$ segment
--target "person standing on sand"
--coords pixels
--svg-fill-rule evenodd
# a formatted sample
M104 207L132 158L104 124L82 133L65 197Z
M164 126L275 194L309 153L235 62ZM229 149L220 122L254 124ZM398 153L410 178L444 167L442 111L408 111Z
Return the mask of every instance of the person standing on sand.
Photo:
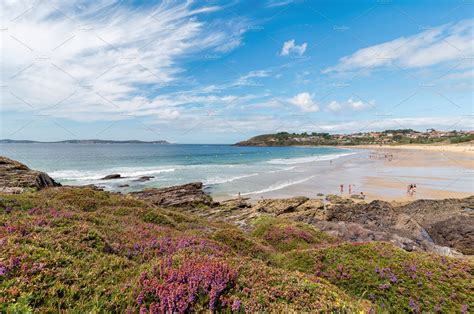
M343 194L344 186L343 184L340 184L340 193Z
M352 193L352 186L353 185L349 184L348 191L349 195L353 194Z
M413 184L412 193L412 194L416 195L416 184Z

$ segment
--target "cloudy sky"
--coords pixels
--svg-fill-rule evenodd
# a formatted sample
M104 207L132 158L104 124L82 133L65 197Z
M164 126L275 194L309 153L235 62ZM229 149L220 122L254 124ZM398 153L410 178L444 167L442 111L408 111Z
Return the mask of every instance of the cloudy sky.
M1 59L0 138L51 140L78 138L165 140L178 143L232 143L258 134L291 131L342 133L397 128L473 129L474 79L474 0L407 1L384 0L356 1L343 0L179 1L44 1L0 0Z

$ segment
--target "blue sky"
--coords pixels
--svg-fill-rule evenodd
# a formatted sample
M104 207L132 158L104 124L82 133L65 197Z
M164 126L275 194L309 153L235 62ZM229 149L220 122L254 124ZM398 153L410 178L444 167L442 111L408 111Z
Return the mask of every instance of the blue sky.
M473 129L474 2L469 0L455 1L312 1L308 0L216 1L102 1L2 1L2 31L1 138L48 140L79 138L166 140L178 143L232 143L259 134L285 131L343 133L394 128Z

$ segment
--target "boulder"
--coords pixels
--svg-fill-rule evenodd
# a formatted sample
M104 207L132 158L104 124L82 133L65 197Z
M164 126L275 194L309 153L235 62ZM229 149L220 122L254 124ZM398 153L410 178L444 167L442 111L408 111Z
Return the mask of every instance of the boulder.
M153 176L143 176L139 178L133 181L137 182L145 182L150 180L155 177Z
M201 205L210 205L213 203L212 198L203 191L203 184L200 182L196 182L178 186L174 186L166 188L151 188L136 192L132 192L129 194L141 199L152 202L153 204L164 207L193 207Z
M464 254L469 255L474 255L474 215L457 215L436 223L429 227L427 231L432 237L434 242L440 245L451 247Z
M20 193L28 189L33 189L40 190L49 187L60 186L60 184L54 181L50 176L43 172L32 170L25 165L17 161L4 157L0 156L0 192L7 193Z
M118 179L122 178L120 174L111 174L106 176L102 178L101 179L101 180L105 180Z

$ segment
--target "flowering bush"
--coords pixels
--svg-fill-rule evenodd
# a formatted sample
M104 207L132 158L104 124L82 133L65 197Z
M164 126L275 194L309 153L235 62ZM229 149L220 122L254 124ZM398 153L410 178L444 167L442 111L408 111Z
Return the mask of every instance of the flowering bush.
M158 273L154 272L149 272L142 273L139 282L139 287L140 291L137 298L137 302L140 307L140 312L161 313L170 313L177 312L182 313L190 309L200 296L204 295L209 298L209 309L213 311L218 307L218 302L219 298L224 291L232 286L237 276L237 272L232 269L224 262L210 258L205 258L198 260L191 259L184 261L180 267L176 269L172 267L172 261L169 256L161 261Z

